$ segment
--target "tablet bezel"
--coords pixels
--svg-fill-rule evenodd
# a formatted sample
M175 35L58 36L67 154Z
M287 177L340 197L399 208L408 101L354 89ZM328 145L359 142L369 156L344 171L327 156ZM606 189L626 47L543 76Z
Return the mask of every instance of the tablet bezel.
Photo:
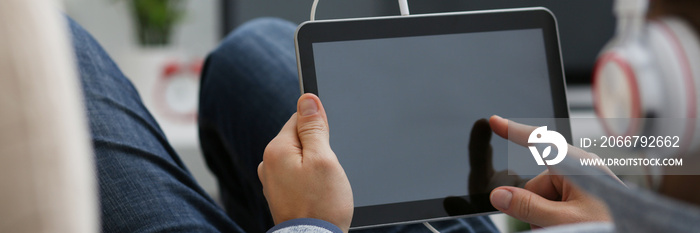
M316 21L303 23L297 29L295 36L295 43L301 93L312 93L321 96L317 87L312 43L373 39L482 32L527 29L542 29L554 111L554 118L568 118L569 114L556 18L547 8L537 7L530 8L446 13L404 16L381 17ZM490 205L476 205L470 210L446 215L443 206L444 198L359 207L356 206L351 228L355 229L403 223L421 222L428 220L432 221L457 217L483 215L498 212ZM571 141L570 125L557 125L558 131ZM477 200L488 203L488 194L462 196L467 200Z

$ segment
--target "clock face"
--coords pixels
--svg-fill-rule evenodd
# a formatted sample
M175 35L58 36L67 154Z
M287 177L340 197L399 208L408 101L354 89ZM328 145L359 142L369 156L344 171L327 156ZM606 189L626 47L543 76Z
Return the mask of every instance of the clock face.
M165 103L168 108L174 112L180 114L187 114L197 110L197 103L198 85L199 87L198 79L193 78L191 74L180 73L165 81Z
M197 60L190 63L169 62L163 68L162 76L157 81L154 87L154 97L156 109L161 114L165 116L168 120L181 123L192 123L196 121L197 108L198 102L199 78L203 61Z

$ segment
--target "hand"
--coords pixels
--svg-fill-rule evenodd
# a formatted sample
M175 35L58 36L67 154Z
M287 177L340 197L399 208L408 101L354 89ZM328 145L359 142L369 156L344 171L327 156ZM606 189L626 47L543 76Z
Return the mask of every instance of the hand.
M288 220L302 218L314 218L333 223L346 233L349 229L354 208L352 191L346 175L329 144L329 130L326 113L318 97L312 94L305 94L298 100L298 110L284 126L280 133L269 143L264 152L263 159L258 168L258 174L263 186L263 192L268 202L275 225Z
M522 221L530 223L535 228L562 224L593 221L610 221L610 215L604 204L593 196L587 194L559 175L553 174L548 170L526 183L525 189L507 186L496 188L491 192L490 199L493 206L503 212ZM497 135L526 147L529 134L536 128L506 120L494 115L490 120L490 126ZM598 157L570 145L568 155L580 157ZM613 175L607 168L602 168L607 170L608 174Z

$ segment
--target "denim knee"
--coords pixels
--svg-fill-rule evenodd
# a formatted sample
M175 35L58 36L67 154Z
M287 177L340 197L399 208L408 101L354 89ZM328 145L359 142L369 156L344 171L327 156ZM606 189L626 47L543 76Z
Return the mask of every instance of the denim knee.
M294 49L294 33L296 25L288 21L275 18L262 18L253 20L242 25L230 33L208 57L202 75L202 91L209 89L211 85L219 86L227 82L234 82L236 86L253 87L249 84L270 81L274 82L281 78L286 79L288 77L280 77L280 72L295 76L291 79L296 80L296 57Z
M236 46L239 42L252 39L262 42L267 41L263 39L275 36L286 35L289 30L293 32L296 28L295 24L289 21L283 19L270 17L263 17L265 18L260 18L249 21L241 25L227 35L222 42L220 47L232 46ZM291 42L293 42L293 37L286 38Z

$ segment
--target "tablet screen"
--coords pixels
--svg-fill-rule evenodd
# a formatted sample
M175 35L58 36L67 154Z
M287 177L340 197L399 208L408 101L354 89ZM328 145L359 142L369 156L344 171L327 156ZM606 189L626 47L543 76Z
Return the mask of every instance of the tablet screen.
M330 143L346 172L352 185L356 207L467 195L469 167L468 147L470 131L475 121L496 114L506 117L531 118L554 116L553 104L542 29L515 30L343 41L312 43L318 93L327 111L331 132ZM506 141L498 137L492 137L495 170L507 169Z

